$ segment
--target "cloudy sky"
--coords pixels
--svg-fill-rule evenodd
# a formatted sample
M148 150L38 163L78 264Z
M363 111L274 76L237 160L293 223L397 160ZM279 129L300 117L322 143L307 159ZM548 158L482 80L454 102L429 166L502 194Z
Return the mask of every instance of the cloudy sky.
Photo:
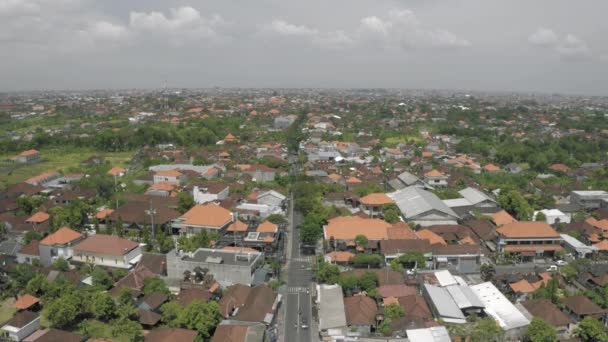
M608 95L608 21L604 18L608 10L608 0L573 1L569 0L211 0L203 1L111 0L0 0L0 91L42 89L159 88L167 80L169 87L381 87L533 91Z

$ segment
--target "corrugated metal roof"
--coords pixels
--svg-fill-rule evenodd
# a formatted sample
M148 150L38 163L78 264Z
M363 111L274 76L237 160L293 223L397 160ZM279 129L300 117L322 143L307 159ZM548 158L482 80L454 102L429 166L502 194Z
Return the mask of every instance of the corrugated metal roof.
M480 300L481 300L485 307L484 311L498 321L501 327L506 331L526 326L530 324L530 321L504 296L490 281L476 285L470 287Z
M340 285L321 285L319 288L319 331L336 328L346 327L347 324L346 319L342 289Z
M483 304L471 289L467 286L453 285L446 288L460 309L471 308L484 308Z
M458 219L458 215L434 194L418 187L411 186L392 193L386 194L394 200L406 219L411 218L432 210L436 210Z
M446 289L444 288L428 284L424 284L424 288L437 312L440 317L437 317L447 322L456 323L466 323L466 318L454 300Z
M459 194L473 204L477 204L487 200L490 201L495 202L494 200L487 195L481 191L477 189L469 187L459 191Z

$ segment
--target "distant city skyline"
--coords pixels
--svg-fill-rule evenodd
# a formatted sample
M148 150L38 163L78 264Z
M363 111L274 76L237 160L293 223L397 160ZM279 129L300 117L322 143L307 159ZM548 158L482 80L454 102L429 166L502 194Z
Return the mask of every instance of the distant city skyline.
M23 91L30 90L162 88L166 80L169 88L247 87L264 88L361 88L442 89L501 92L531 92L582 95L608 95L608 45L605 40L608 24L605 18L608 2L596 0L575 3L565 0L511 1L465 0L442 1L436 0L331 0L264 0L248 3L224 0L195 1L119 0L94 1L62 0L0 0L0 91Z

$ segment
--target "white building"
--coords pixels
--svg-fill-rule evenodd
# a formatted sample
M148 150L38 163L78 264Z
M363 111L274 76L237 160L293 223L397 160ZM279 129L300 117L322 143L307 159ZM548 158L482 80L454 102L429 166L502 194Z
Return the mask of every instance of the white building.
M543 213L545 217L544 223L545 222L550 225L558 224L560 223L569 224L571 221L571 216L568 214L566 214L561 211L557 209L545 209L534 212L534 221L539 213Z

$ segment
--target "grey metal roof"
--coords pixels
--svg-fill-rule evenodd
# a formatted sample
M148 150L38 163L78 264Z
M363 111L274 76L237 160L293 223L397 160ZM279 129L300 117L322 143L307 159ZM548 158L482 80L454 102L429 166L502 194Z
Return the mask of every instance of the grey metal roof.
M333 328L339 328L347 326L342 289L340 285L321 285L319 288L319 330L321 331Z
M406 187L399 179L393 179L388 182L391 187L396 190L400 190Z
M434 194L418 187L411 186L386 195L393 199L405 217L407 219L412 218L428 211L435 210L442 212L455 218L458 218L458 215Z
M471 289L467 286L453 285L446 288L460 309L471 308L484 308L484 305Z
M452 319L457 321L466 320L464 315L456 302L445 288L440 287L428 284L424 284L424 289L427 294L440 317L437 317L446 320Z
M407 186L411 186L420 181L420 179L416 176L409 172L405 171L397 176L397 178Z
M5 241L1 243L0 244L0 254L7 254L5 255L15 256L18 251L23 247L22 245L16 242L12 241Z
M459 191L459 194L473 204L477 204L486 201L496 202L493 199L481 191L477 189L469 187Z
M448 207L453 208L466 207L474 205L470 201L465 198L458 198L456 199L451 199L443 200L443 201Z

